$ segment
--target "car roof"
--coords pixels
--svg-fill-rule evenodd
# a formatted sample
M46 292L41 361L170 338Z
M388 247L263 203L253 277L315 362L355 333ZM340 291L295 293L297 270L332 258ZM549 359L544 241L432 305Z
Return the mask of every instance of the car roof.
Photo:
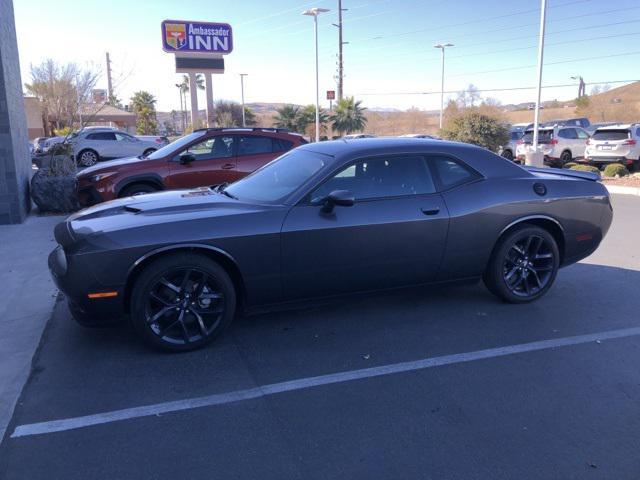
M633 127L637 124L615 124L611 125L607 125L603 126L597 128L597 130L611 130L628 129L635 128Z

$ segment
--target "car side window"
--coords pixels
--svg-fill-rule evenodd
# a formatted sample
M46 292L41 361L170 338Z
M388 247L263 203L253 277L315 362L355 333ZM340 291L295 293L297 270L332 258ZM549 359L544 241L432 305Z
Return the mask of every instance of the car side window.
M115 133L116 140L119 141L132 141L134 138L132 136L120 133Z
M576 129L572 128L565 128L559 130L558 135L560 138L569 139L574 139L578 138L576 133Z
M465 165L449 157L443 156L434 156L429 157L442 190L445 190L471 181L479 177L479 175Z
M290 150L293 146L293 142L286 140L274 138L272 139L273 145L273 152L282 152Z
M585 131L581 129L576 129L577 133L577 137L580 139L588 139L589 137L588 133Z
M348 190L352 192L356 200L374 199L435 193L436 189L425 159L422 155L400 155L365 159L348 166L326 181L311 194L311 202L319 202L334 190Z
M238 152L238 156L251 155L256 155L268 153L273 153L272 139L270 137L256 136L241 136L239 139Z
M215 137L209 138L193 145L181 153L182 154L188 153L193 155L196 160L208 160L222 158L229 158L233 156L233 142L234 140L232 136L217 136Z
M98 133L93 133L86 136L87 140L97 140L102 141L107 140L111 140L115 141L116 137L114 133L110 132L96 132Z

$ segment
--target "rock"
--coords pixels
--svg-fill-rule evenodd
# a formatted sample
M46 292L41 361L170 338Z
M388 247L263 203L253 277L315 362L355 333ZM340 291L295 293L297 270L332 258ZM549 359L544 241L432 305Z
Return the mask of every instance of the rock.
M41 212L69 213L78 209L79 205L76 192L76 180L75 175L52 175L50 168L42 168L37 171L31 180L31 197Z

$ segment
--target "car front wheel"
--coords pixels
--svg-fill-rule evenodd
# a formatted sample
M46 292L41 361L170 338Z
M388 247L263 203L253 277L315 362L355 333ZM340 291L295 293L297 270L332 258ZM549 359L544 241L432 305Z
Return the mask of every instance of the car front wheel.
M173 351L185 351L200 348L214 340L232 320L235 314L236 298L234 285L226 271L217 263L206 256L190 253L180 253L161 258L145 268L136 281L131 298L131 317L135 330L146 342L161 349Z
M509 303L525 303L538 299L546 293L554 282L559 266L559 251L556 241L549 232L539 227L531 225L523 225L506 234L500 239L493 252L483 279L486 286L496 296Z
M508 160L512 161L514 156L513 155L512 151L507 149L502 152L502 157Z
M99 158L97 153L91 150L85 150L80 153L78 157L78 165L85 167L89 167L94 165L98 162Z

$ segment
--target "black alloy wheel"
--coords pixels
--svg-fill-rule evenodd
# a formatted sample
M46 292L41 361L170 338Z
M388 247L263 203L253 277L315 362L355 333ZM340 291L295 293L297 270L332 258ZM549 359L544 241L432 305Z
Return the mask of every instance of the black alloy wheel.
M572 161L573 159L572 153L570 151L566 150L567 151L562 152L560 159L562 164L561 167L565 164Z
M554 282L559 266L559 251L556 241L548 231L536 226L523 226L508 234L499 243L495 249L484 277L484 281L490 291L507 302L516 303L522 303L534 300L545 294Z
M508 149L507 149L502 152L502 157L508 160L513 161L514 156L513 155L512 151Z
M189 253L168 256L153 263L143 271L135 285L132 297L132 320L137 331L145 340L158 347L175 351L196 349L210 342L229 324L233 317L235 308L235 293L232 282L222 267L208 257Z

